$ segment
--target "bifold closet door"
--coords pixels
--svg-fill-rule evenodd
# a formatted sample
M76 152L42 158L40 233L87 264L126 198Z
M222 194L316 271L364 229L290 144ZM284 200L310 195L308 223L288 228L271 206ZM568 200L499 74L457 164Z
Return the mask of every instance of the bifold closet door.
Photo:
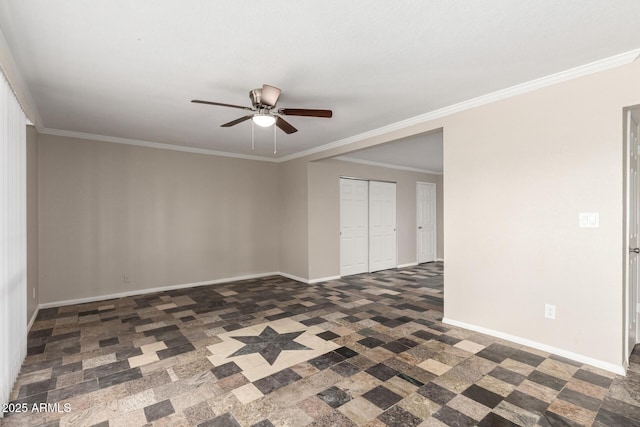
M368 261L368 212L369 208L368 191L369 181L340 178L340 275L344 276L367 272L369 268Z
M369 181L369 271L372 272L397 267L396 230L396 184L387 182Z

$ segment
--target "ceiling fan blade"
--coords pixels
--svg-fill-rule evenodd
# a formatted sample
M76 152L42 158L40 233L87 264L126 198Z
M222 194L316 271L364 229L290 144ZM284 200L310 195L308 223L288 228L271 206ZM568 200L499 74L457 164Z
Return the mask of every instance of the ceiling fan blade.
M249 115L242 117L227 123L226 123L220 126L222 127L230 127L236 125L249 119L253 117L253 115Z
M264 84L262 88L261 95L261 103L268 106L273 107L275 106L279 98L281 91L280 89L269 85Z
M323 118L332 118L332 110L308 109L283 108L278 110L279 115L280 114L295 116L320 117Z
M290 134L297 132L297 131L298 130L285 120L280 117L276 117L276 126L278 127L285 132L285 133Z
M190 102L195 103L206 104L211 105L236 108L247 110L253 110L249 107L241 106L237 105L222 103L208 101L200 100L193 100Z

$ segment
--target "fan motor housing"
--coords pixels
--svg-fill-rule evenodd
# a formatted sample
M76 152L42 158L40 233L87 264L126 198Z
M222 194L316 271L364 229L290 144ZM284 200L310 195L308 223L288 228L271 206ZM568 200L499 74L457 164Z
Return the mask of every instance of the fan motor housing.
M249 94L253 107L257 109L265 108L266 106L261 105L261 98L262 90L261 88L257 88L250 91Z

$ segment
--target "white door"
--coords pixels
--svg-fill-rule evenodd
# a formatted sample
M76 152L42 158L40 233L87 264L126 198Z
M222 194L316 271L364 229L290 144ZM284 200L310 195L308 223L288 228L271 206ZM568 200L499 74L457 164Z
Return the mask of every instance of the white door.
M368 271L368 210L369 206L368 195L368 181L340 178L340 275L344 276L361 273Z
M436 188L435 184L418 182L417 187L416 201L417 205L417 263L423 263L436 260Z
M635 344L639 341L640 334L637 330L640 326L639 294L640 276L639 278L640 238L639 232L640 226L640 211L639 207L640 199L640 159L639 122L640 110L628 111L627 121L628 125L627 134L628 157L627 184L627 196L628 240L629 248L627 278L628 282L627 286L628 290L627 295L628 304L627 308L628 342L627 354L631 353Z
M396 184L394 183L371 181L369 186L369 271L372 272L397 267L396 254Z

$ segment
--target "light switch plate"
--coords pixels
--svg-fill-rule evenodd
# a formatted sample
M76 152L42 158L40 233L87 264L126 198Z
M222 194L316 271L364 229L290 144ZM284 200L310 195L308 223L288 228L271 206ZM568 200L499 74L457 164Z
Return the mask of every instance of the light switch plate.
M552 319L556 319L556 306L551 304L545 304L545 318Z
M599 212L579 212L579 228L599 228Z

